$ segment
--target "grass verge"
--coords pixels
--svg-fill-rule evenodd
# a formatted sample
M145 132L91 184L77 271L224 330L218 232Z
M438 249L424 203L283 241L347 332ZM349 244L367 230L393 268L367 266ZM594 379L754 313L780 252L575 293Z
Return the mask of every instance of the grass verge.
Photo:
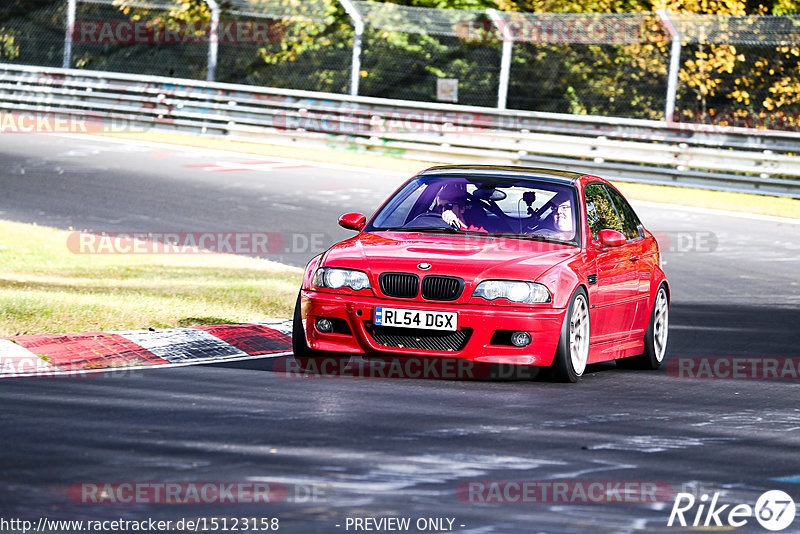
M299 269L263 259L223 254L110 254L100 255L76 254L67 249L67 237L70 232L34 225L0 220L0 337L22 334L101 331L248 322L280 317L290 317L302 275Z
M114 134L109 137L168 143L295 159L403 172L411 174L442 162L412 160L365 149L309 149L297 146L283 146L188 135L149 132L140 134ZM766 215L800 219L800 200L787 198L715 191L701 189L616 182L620 189L631 199Z
M712 191L699 189L649 185L624 182L615 182L616 186L629 198L639 200L713 209L796 219L800 219L800 200L783 197L775 197L720 191Z

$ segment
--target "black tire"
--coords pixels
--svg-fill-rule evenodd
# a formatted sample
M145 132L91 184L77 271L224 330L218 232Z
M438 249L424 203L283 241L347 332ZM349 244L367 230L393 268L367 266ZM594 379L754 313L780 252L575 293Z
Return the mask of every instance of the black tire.
M617 365L622 368L632 369L655 370L659 368L665 357L668 337L668 321L669 299L665 285L661 285L657 293L651 311L650 318L644 339L644 352L640 355L617 360ZM658 313L659 302L667 303L663 318ZM657 332L660 336L663 328L663 338L657 339ZM658 319L661 325L655 324Z
M586 350L586 357L588 361L588 351L589 335L591 331L588 299L588 295L583 287L578 287L572 294L562 326L559 341L554 360L551 366L552 376L555 381L575 383L582 375L585 369L586 361L583 362L583 368L576 368L573 362L571 335L573 313L577 306L583 306L586 312L585 317L587 324L585 336Z
M302 323L301 306L301 294L299 293L297 299L293 316L292 341L292 347L294 359L302 371L314 373L318 373L320 369L334 369L334 373L340 371L351 357L334 352L319 351L309 348L306 342ZM326 359L335 359L334 366L331 368L329 362L325 362Z
M305 357L310 357L319 354L318 351L309 348L306 343L302 322L301 311L301 295L299 292L298 294L293 316L292 341L292 348L295 359Z

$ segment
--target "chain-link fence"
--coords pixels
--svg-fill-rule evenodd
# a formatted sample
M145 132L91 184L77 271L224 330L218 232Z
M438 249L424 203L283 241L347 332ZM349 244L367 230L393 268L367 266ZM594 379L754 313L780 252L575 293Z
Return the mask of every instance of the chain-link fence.
M173 18L180 8L179 2L167 0L161 1L135 2L129 10L121 9L110 0L77 0L73 27L70 66L76 68L184 78L201 78L205 76L207 65L208 43L201 39L193 40L187 34L179 47L166 42L166 33L181 23ZM140 31L157 28L160 24L165 33L162 39L154 32Z
M30 2L9 0L0 5L0 62L53 67L59 67L63 64L67 6L66 0Z
M348 19L337 2L325 0L229 0L222 5L219 46L219 59L215 79L219 81L273 87L342 93L348 90L351 63L353 31Z
M759 16L737 17L710 15L670 15L682 44L676 111L676 119L685 122L700 122L777 129L798 129L800 114L800 17Z
M496 39L469 39L469 29L483 25L486 21L486 13L481 11L449 10L399 6L395 4L358 1L354 4L363 16L366 27L360 95L425 101L456 100L459 104L494 107L497 103L501 50L501 43ZM456 91L443 96L438 80L455 80Z
M753 16L741 17L652 13L612 14L539 14L421 8L358 0L6 0L0 8L0 62L114 71L398 99L577 114L657 119L674 110L673 120L796 130L800 113L800 17Z
M503 15L503 24L509 29L514 41L513 62L511 70L508 100L510 108L566 113L644 118L653 119L662 118L665 105L669 51L658 45L668 41L662 31L659 17L654 14L534 14L515 13Z

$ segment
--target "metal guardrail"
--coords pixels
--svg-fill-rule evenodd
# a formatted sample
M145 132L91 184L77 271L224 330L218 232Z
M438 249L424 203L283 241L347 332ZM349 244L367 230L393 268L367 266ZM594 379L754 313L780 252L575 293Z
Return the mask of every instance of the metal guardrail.
M619 180L689 186L800 198L800 133L666 123L658 121L553 114L391 100L105 72L8 65L0 64L0 111L13 114L56 113L79 117L89 132L151 129L217 135L273 144L356 148L431 161L496 163L566 167ZM0 129L10 132L21 125L3 118Z

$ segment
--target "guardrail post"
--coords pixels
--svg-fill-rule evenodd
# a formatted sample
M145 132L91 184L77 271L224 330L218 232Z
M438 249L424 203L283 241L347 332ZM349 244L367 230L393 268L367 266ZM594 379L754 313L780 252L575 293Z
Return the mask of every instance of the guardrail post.
M682 44L682 35L672 20L667 11L658 9L657 13L670 35L671 41L671 52L665 108L665 122L669 124L674 122L674 116L678 76L680 69L680 59Z
M511 58L513 51L513 43L514 41L508 26L500 13L494 9L490 8L485 11L501 35L503 41L500 72L499 79L497 109L506 109L507 103L507 98L510 74Z
M76 6L76 0L67 0L66 27L62 64L62 68L68 69L71 65L71 61L73 38L73 31L75 22Z
M354 28L354 35L352 56L351 69L350 96L358 96L359 90L361 64L362 42L364 27L363 17L351 0L337 0L342 5L346 12L353 22Z
M205 0L211 12L211 25L209 33L209 44L207 64L207 68L206 81L214 81L217 64L218 54L219 35L220 7L216 0Z

